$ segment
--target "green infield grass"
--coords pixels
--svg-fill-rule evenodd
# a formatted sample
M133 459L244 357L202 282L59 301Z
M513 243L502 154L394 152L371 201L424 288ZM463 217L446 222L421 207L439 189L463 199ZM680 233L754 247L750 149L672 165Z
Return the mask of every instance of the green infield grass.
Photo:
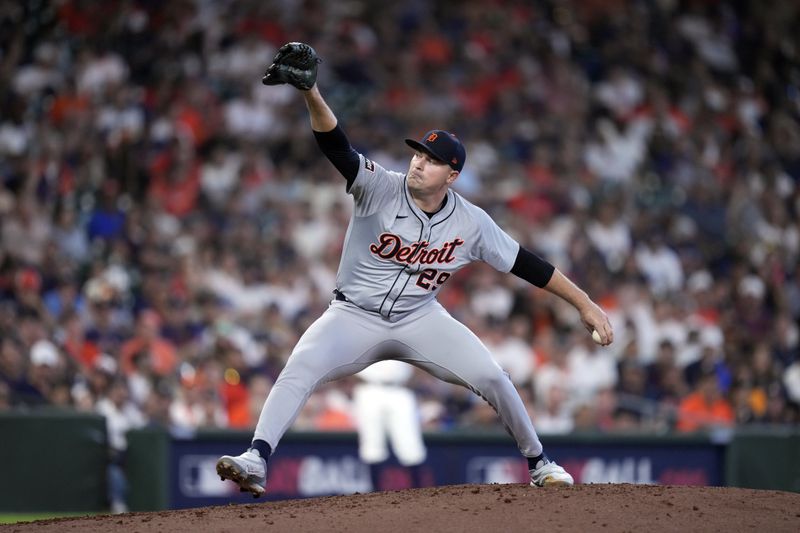
M41 513L0 513L0 524L9 524L21 522L28 522L47 519L56 518L90 516L101 514L96 512L53 512L47 513L43 512Z

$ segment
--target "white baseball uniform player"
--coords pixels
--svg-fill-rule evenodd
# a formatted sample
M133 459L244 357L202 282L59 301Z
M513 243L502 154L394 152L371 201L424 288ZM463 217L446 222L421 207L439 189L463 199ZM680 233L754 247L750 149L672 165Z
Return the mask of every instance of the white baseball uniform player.
M355 209L347 229L334 298L325 313L304 332L264 404L250 449L238 456L222 456L217 463L217 473L257 497L264 492L267 460L297 416L310 394L325 382L352 375L383 359L395 359L414 365L447 382L462 385L485 399L496 411L529 463L532 485L572 485L573 479L564 469L547 458L524 405L510 379L476 335L450 315L436 300L437 290L461 268L475 261L483 261L502 272L511 272L567 300L576 307L588 331L598 330L604 345L612 341L613 333L605 313L584 293L555 268L518 244L483 211L449 188L463 167L466 154L460 139L444 130L431 130L420 140L405 140L414 151L407 172L389 171L355 151L314 83L310 90L302 90L318 146L345 178Z
M419 473L415 468L426 460L427 451L423 440L419 409L414 393L406 385L413 375L413 367L400 361L384 360L376 363L356 374L360 381L353 389L355 416L359 442L359 456L362 462L370 466L373 489L379 489L379 478L377 465L389 459L388 441L395 456L400 464L411 469L414 486L420 484Z

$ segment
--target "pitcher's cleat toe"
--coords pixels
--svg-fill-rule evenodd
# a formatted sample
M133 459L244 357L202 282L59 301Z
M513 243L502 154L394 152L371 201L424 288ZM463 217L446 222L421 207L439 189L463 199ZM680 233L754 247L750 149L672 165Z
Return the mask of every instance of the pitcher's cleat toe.
M572 486L574 483L572 476L564 470L564 468L553 462L547 462L538 468L530 471L531 481L530 486L547 487Z
M216 471L222 480L230 480L238 484L241 492L248 492L252 493L254 498L258 498L265 493L266 471L266 463L255 450L249 450L239 456L223 456L216 462Z

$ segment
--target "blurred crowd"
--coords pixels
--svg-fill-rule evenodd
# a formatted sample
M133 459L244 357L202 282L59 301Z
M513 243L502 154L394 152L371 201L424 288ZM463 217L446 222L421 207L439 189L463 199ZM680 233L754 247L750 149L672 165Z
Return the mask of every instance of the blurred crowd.
M483 208L519 242L550 260L606 308L615 328L615 344L598 348L568 305L512 276L476 264L449 281L439 300L482 338L517 385L540 432L688 431L758 424L800 424L800 39L800 4L775 0L499 0L368 2L189 0L32 0L0 4L0 410L53 406L104 413L121 439L126 429L151 424L181 430L254 427L265 397L302 332L329 304L351 205L342 179L316 147L302 100L292 87L263 87L259 80L279 45L290 40L312 43L321 56L319 84L356 148L389 169L405 170L410 154L401 139L441 127L457 133L467 146L467 163L455 189ZM427 430L498 427L497 415L479 397L418 372L412 381ZM327 385L312 396L294 428L322 430L353 430L352 378Z

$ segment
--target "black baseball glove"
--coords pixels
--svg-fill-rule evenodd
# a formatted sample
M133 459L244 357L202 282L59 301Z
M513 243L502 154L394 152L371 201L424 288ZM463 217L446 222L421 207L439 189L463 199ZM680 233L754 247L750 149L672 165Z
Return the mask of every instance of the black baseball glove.
M314 49L307 44L296 42L290 42L282 46L278 51L261 82L266 85L276 85L288 83L300 90L310 90L315 83L317 74L317 66L321 61Z

